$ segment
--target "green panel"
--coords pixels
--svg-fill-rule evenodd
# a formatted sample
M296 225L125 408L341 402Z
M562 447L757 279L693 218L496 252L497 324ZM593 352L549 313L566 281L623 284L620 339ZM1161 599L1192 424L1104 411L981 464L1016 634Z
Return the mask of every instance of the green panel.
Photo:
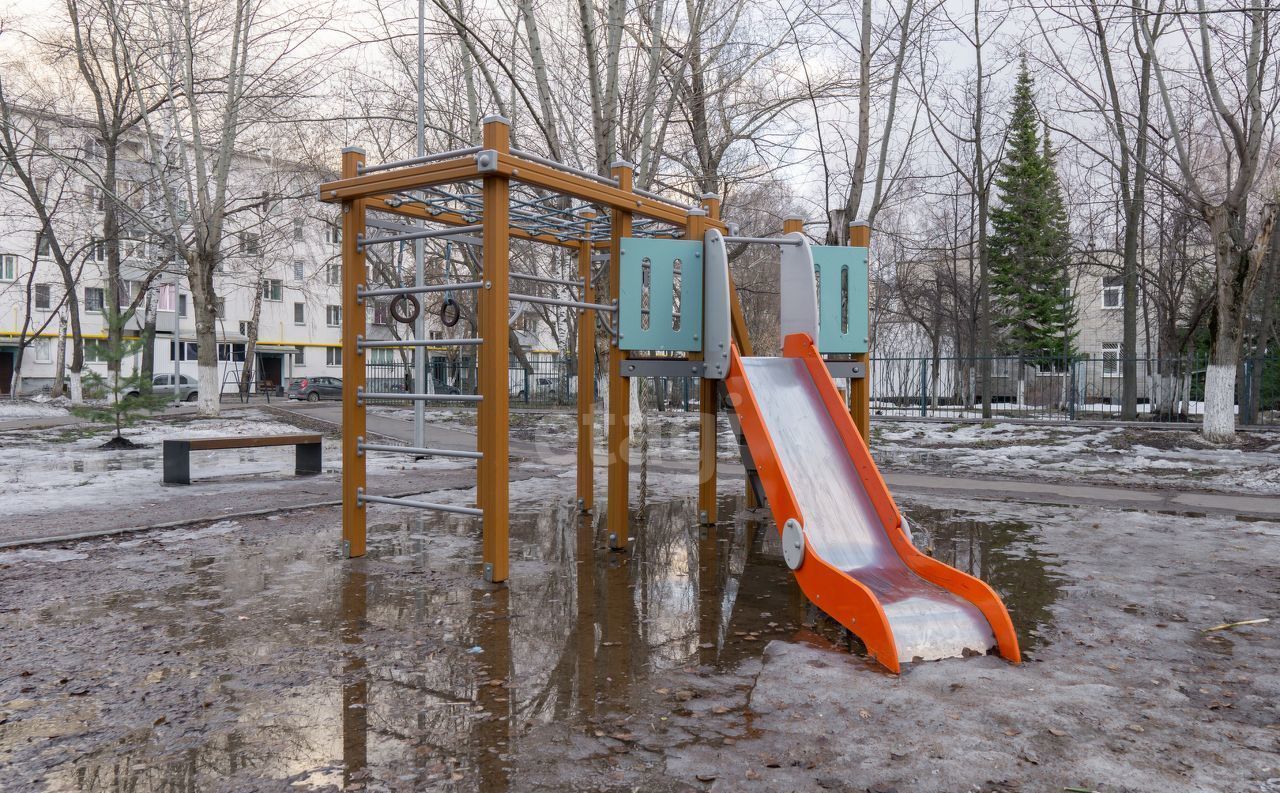
M811 246L818 283L819 331L818 348L821 353L849 354L868 352L869 330L868 311L869 299L868 286L867 249L862 247L834 246Z
M618 347L627 350L698 352L702 349L703 282L703 241L693 241L638 238L623 238L621 245L621 275L619 288ZM679 317L676 329L674 271L677 259L680 263ZM647 296L648 312L644 311Z

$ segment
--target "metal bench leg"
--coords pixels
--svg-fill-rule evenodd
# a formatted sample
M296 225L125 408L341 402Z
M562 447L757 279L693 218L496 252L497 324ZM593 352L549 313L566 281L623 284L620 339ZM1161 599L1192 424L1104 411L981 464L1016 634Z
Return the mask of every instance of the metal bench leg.
M296 475L313 475L322 473L322 443L296 444Z
M190 485L190 442L178 440L164 440L163 445L163 483L168 484Z

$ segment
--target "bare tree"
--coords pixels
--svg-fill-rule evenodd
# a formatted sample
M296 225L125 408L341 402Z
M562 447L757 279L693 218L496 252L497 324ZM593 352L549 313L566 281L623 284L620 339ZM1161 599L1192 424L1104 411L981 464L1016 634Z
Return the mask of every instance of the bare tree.
M1212 334L1209 365L1206 374L1203 434L1212 441L1228 441L1235 435L1235 391L1246 313L1275 227L1277 207L1274 191L1266 195L1258 222L1250 223L1249 204L1274 161L1275 118L1280 96L1274 73L1276 68L1273 44L1279 17L1258 3L1223 10L1211 15L1202 0L1197 0L1195 12L1177 16L1189 52L1190 64L1176 71L1166 64L1157 47L1155 22L1143 14L1139 17L1143 38L1152 55L1152 66L1169 129L1174 174L1152 173L1199 214L1210 229L1215 256L1215 301L1211 323ZM1182 97L1202 109L1207 120L1196 128L1184 125L1177 106ZM1206 147L1207 161L1196 161L1193 148L1198 139L1213 144Z
M984 419L992 417L991 359L993 344L987 238L991 196L1002 140L994 140L986 118L992 72L987 69L986 58L990 44L1007 18L1007 14L985 15L979 0L975 0L968 21L946 17L948 26L973 53L973 68L957 99L947 95L935 103L929 89L940 81L942 65L926 57L921 57L917 90L928 117L930 131L940 153L965 183L973 199L975 232L971 236L975 249L970 256L978 262L978 286L974 310L978 332L970 357L977 361Z

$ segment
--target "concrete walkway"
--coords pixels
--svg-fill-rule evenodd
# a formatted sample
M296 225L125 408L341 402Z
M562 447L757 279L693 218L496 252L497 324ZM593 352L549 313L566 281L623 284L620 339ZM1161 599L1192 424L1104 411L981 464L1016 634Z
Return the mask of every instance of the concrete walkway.
M968 478L887 470L884 475L887 483L895 493L918 496L937 495L1008 500L1069 506L1096 506L1111 509L1132 509L1141 511L1241 516L1280 520L1280 499L1270 496L1173 489L1156 489L1088 484L1077 485L1019 480ZM303 418L314 418L337 427L341 425L341 406L336 403L274 404L275 408ZM427 446L452 449L475 449L475 433L427 424ZM536 461L551 464L573 463L575 451L511 440L512 456L535 456ZM412 423L405 420L371 414L367 418L369 429L402 442L412 440ZM675 460L650 464L650 471L688 473L695 467ZM740 480L744 477L740 466L721 463L720 478ZM607 462L603 455L597 455L597 466Z

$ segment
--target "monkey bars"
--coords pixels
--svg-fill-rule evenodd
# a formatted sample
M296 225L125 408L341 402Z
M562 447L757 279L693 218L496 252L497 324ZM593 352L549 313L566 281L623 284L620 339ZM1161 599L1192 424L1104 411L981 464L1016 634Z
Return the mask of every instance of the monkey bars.
M356 557L366 554L367 504L389 504L478 516L482 521L484 574L491 583L505 581L509 574L509 312L512 301L554 305L591 313L612 334L626 332L617 321L625 243L676 239L701 249L708 238L720 245L715 267L724 269L724 284L711 289L718 317L726 314L729 340L716 339L726 350L730 341L744 356L753 354L736 292L728 278L718 195L704 194L694 207L633 187L633 165L616 161L604 177L510 147L509 121L496 115L484 119L481 145L406 160L369 165L361 148L343 149L341 177L319 186L319 200L342 206L343 359L343 530L345 555ZM418 348L437 345L475 346L479 350L478 393L464 398L478 403L478 449L462 452L365 442L369 400L429 400L438 395L367 392L364 350L387 347ZM408 295L471 289L477 294L477 339L366 340L365 297ZM477 506L460 507L366 493L366 460L369 453L455 456L477 460ZM435 237L481 245L481 273L476 281L370 287L366 254L371 247ZM625 549L628 543L629 433L629 382L624 371L626 351L610 343L608 361L608 495L606 527L612 548ZM578 322L578 392L577 497L583 511L594 508L592 440L596 321ZM716 521L716 411L720 394L718 381L703 376L700 387L700 509L704 522ZM548 244L578 251L577 279L560 279L510 271L511 239ZM695 269L691 261L681 280L682 306L665 313L672 348L688 350L688 361L702 361L705 352L689 343L702 326L702 277L683 279ZM510 292L513 279L572 290L566 298ZM596 295L595 261L607 262L608 295ZM716 371L723 375L725 351L714 354ZM699 294L684 290L696 279Z

